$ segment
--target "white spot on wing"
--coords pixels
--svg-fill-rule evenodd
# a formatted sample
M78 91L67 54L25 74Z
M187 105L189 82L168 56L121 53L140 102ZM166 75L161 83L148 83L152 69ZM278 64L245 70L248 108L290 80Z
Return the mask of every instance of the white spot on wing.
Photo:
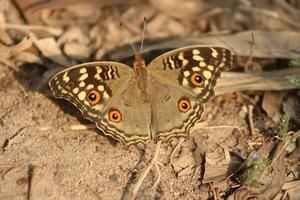
M89 84L89 85L85 88L89 90L95 87L94 86L93 84Z
M184 71L184 73L183 73L185 77L188 77L191 73L188 71Z
M199 53L201 52L197 49L195 49L191 52L195 55L201 54Z
M200 71L202 70L198 67L196 66L191 69L194 71Z
M83 74L87 72L87 69L85 68L81 68L79 72L81 74Z
M99 91L104 91L104 86L103 85L99 85L98 88Z
M79 92L79 88L77 87L76 87L71 91L75 94L77 94Z
M86 98L86 92L82 91L78 94L78 98L82 101Z
M86 82L82 81L79 83L79 87L85 87L85 83Z
M70 81L70 78L68 76L68 72L65 72L63 76L63 81L67 82L66 83Z
M204 71L203 74L205 78L210 79L212 77L212 73L209 71Z
M81 76L80 75L79 81L82 81L88 78L88 74L86 73L84 74Z
M194 55L193 58L194 60L199 61L203 61L204 59L204 58L198 55Z

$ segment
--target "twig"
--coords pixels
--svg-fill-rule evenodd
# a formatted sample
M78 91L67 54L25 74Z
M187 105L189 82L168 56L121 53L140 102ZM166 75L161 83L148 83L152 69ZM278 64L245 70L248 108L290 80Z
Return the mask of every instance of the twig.
M33 165L28 165L28 170L27 174L28 178L27 180L28 180L27 192L26 197L27 200L30 200L31 192L32 179L34 167Z
M180 148L181 144L183 143L185 139L183 138L181 138L171 153L169 157L170 162L172 162L173 155L174 155L176 151Z
M51 27L36 25L30 25L12 24L4 23L3 25L2 23L0 27L4 29L12 29L19 30L24 32L33 31L45 31L55 36L58 36L62 34L63 30L59 28L55 28Z
M21 133L26 127L25 126L20 128L10 137L5 139L3 144L2 145L2 150L5 151L7 146L8 146L8 145L10 141L11 140Z
M250 64L252 62L253 56L254 45L255 43L254 34L255 33L251 32L251 36L252 40L250 48L250 55L246 63L245 68L245 72L247 72Z
M156 168L158 173L158 177L156 181L152 187L150 188L153 190L154 190L160 181L161 180L161 176L160 169L157 162L155 162L154 165Z
M253 112L254 106L252 105L248 105L248 117L250 129L250 135L253 136L255 132L254 124L253 119Z
M157 160L158 158L160 148L161 144L161 141L158 141L156 146L155 151L153 158L151 162L148 166L144 171L133 188L131 193L133 200L136 197L137 193L143 182L147 176L153 166Z

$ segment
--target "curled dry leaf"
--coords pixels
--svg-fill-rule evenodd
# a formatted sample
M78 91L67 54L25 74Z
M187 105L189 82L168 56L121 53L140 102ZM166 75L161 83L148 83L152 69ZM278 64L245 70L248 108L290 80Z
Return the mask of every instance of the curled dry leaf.
M66 54L70 57L77 60L80 60L89 58L92 52L92 50L89 46L75 42L69 42L65 44L64 49L63 49Z
M68 42L76 41L77 42L86 45L90 43L90 40L87 34L85 34L81 28L77 27L73 27L65 31L65 33L58 39L57 44L60 46L65 43Z
M14 67L16 62L18 61L25 62L30 60L31 59L27 60L28 59L24 57L24 51L31 47L32 45L32 41L30 38L26 37L21 41L21 42L13 46L8 47L3 45L0 45L0 62L1 62L11 67ZM30 61L36 62L40 61L39 60L36 56L37 60L32 60Z
M154 17L147 25L147 31L150 36L155 38L162 37L166 37L172 35L183 35L186 33L186 29L183 25L182 23L181 23L177 20L173 18L170 18L167 14L163 13L161 13Z
M99 27L100 26L95 25L97 26L95 26L90 29L89 36L90 37L92 42L92 46L95 48L99 48L102 45L103 41L101 35L101 31Z
M64 56L62 52L57 43L53 37L43 38L44 39L39 39L32 33L30 33L30 36L35 45L41 52L44 56L57 63L64 66L70 66L71 64Z
M300 199L300 180L296 180L298 181L289 182L284 184L282 189L286 191L289 197L293 200L295 200Z
M175 160L170 164L172 165L175 172L177 173L178 177L179 177L192 174L193 173L193 169L195 166L196 165L193 154L194 144L191 140L188 140L181 145L181 151L177 160Z
M262 106L265 111L270 118L277 122L280 120L281 114L280 115L281 107L282 103L285 92L277 91L266 91L264 94L263 99Z

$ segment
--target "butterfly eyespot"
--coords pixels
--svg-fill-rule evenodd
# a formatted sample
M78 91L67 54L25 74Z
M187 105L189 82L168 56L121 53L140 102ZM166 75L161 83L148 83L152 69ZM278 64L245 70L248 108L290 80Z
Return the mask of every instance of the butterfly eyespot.
M93 91L90 91L87 97L89 101L92 105L94 105L98 103L99 103L99 102L101 98L101 97L100 93L96 90L91 90Z
M191 82L194 86L202 86L204 81L203 76L201 74L197 73L193 73L190 78Z
M114 109L110 111L109 112L109 120L116 123L120 122L122 119L122 115L119 110Z
M185 99L181 99L180 101L179 99L178 106L179 111L184 112L188 111L191 107L191 105L189 101Z
M72 87L74 87L75 83L74 85L74 82L69 82L67 85L67 86Z

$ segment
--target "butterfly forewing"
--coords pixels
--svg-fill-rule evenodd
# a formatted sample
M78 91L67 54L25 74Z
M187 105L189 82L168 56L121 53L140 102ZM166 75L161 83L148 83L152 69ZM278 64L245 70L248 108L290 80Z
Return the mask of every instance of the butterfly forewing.
M205 102L213 96L217 78L219 77L221 72L228 68L232 65L232 57L231 53L228 49L220 47L196 46L191 46L189 47L181 48L166 53L153 60L148 66L150 75L160 81L176 87L185 92L197 97L199 101Z
M74 66L61 71L54 75L49 81L49 85L55 97L65 99L72 103L83 113L84 117L96 122L104 114L107 105L112 98L125 89L129 81L133 75L132 70L129 66L120 63L110 62L93 62Z

